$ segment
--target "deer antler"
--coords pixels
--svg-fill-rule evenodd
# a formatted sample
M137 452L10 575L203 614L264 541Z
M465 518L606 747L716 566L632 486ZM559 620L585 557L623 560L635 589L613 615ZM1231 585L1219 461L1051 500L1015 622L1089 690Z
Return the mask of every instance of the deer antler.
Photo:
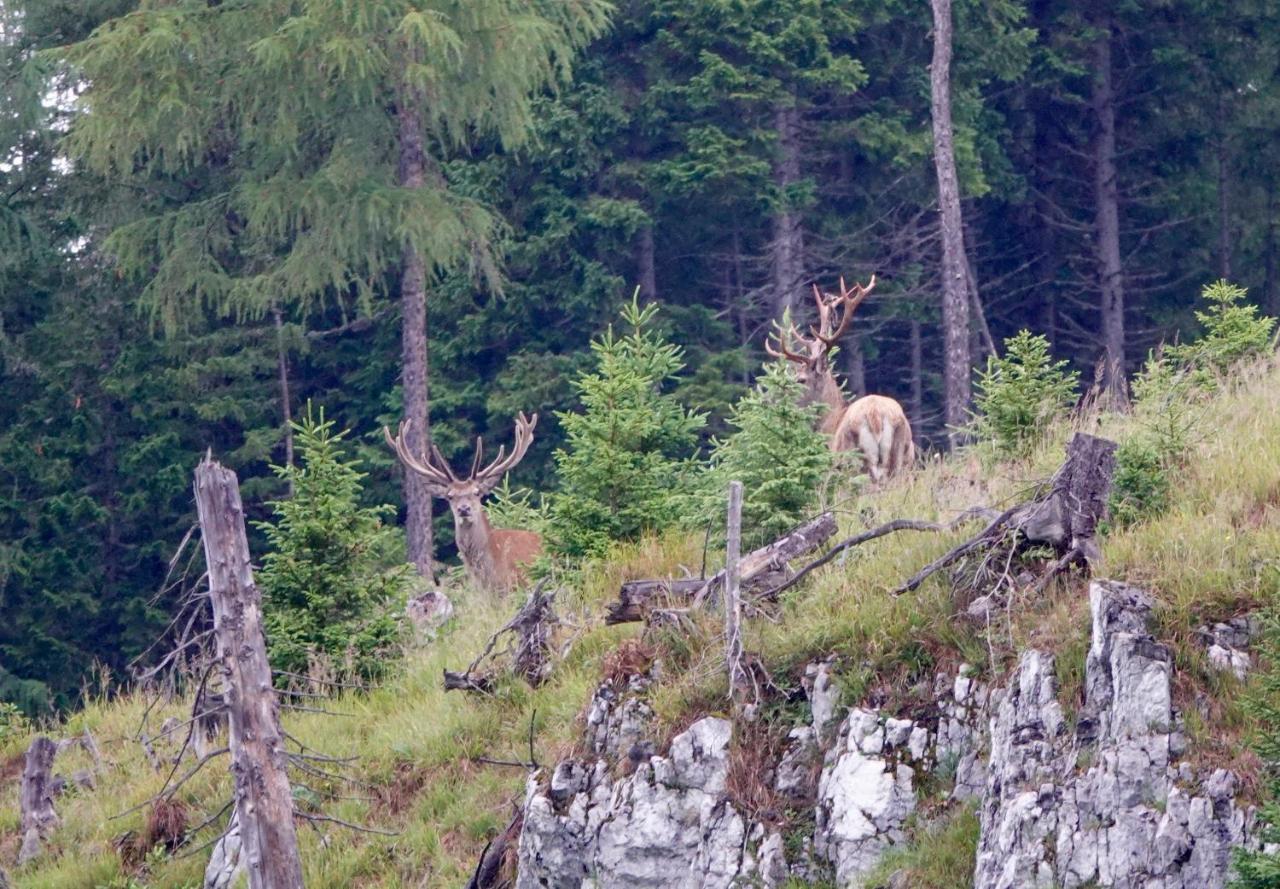
M837 297L828 294L824 297L815 284L813 289L819 315L819 325L813 332L815 338L819 340L829 349L835 344L847 329L857 308L875 286L876 280L874 273L866 285L856 283L852 289L847 287L843 275L840 279L840 293ZM843 310L837 328L832 333L831 326L831 311L839 305Z
M434 443L432 443L429 456L426 462L419 460L411 451L406 441L406 434L412 422L407 419L400 423L397 435L393 437L388 428L384 426L384 436L388 444L394 451L403 465L410 470L422 476L436 494L442 494L450 485L458 480Z
M482 470L477 471L482 459L483 439L478 439L476 455L473 462L470 479L478 481L483 489L491 489L511 469L522 460L533 440L533 432L539 419L536 413L528 417L521 411L515 422L515 438L512 450L509 455L505 453L505 446L500 446L496 459Z
M799 336L793 324L789 328L785 328L774 319L773 325L775 329L766 340L765 347L767 354L774 358L782 358L802 364L807 363L808 358L790 350L788 343L792 335ZM773 337L777 338L780 350L774 348L770 341Z

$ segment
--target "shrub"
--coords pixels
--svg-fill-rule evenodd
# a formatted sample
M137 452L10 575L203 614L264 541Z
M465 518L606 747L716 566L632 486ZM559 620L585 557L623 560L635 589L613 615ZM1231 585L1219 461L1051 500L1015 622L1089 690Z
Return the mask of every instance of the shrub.
M1242 361L1262 354L1269 349L1276 318L1258 317L1258 307L1242 302L1248 291L1223 280L1204 286L1200 297L1209 304L1204 311L1196 310L1196 316L1204 329L1204 334L1193 342L1166 347L1164 357L1177 368L1188 370L1192 385L1204 389L1213 389L1217 377Z
M1109 522L1114 526L1123 527L1160 514L1166 509L1170 501L1172 486L1166 458L1150 438L1138 435L1121 442L1116 454L1116 467L1109 507Z
M549 518L549 543L556 552L576 558L602 553L612 541L636 539L642 532L670 527L679 518L679 489L692 468L691 457L704 416L686 410L669 390L669 384L683 367L681 351L651 328L658 306L640 307L634 298L621 314L630 332L618 337L611 328L592 344L596 367L574 383L583 406L580 412L557 413L566 434L566 446L554 453L562 489L552 500Z
M394 510L391 506L360 507L363 476L356 461L343 458L342 433L335 433L333 421L324 419L323 410L316 421L308 404L304 420L294 426L300 464L294 467L273 467L278 476L292 483L293 496L272 503L273 521L256 523L265 533L270 547L258 575L264 594L264 624L273 667L302 674L316 654L361 677L368 678L383 672L386 652L400 639L400 617L411 576L409 567L396 557L399 535L381 519Z
M987 370L980 372L977 382L975 426L979 436L991 442L999 453L1016 456L1024 455L1039 442L1048 423L1075 400L1078 374L1066 371L1067 361L1054 362L1050 354L1048 340L1024 330L1005 341L1005 356L988 358Z
M13 703L0 701L0 743L9 738L25 734L30 730L30 722L24 713Z
M744 547L750 548L774 539L799 523L813 511L816 495L831 464L831 453L825 437L813 427L820 405L801 406L802 387L782 361L769 364L755 386L734 405L728 423L737 430L724 440L714 442L708 469L701 478L687 510L686 518L699 527L711 526L723 532L728 482L736 479L744 484L742 524Z

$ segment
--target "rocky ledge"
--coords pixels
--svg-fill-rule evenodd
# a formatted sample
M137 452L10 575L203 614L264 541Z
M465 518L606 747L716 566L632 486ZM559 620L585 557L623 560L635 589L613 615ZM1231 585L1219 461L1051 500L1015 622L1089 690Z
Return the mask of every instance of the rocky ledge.
M1102 580L1091 585L1092 641L1085 667L1084 703L1073 721L1063 712L1052 654L1029 649L1004 688L989 690L967 673L936 678L929 715L913 720L865 707L840 708L828 664L812 664L804 681L813 720L792 730L782 757L762 779L791 809L811 812L803 837L752 821L734 804L730 787L733 723L708 716L673 738L665 755L657 754L643 677L620 690L603 685L588 708L587 757L560 763L550 775L534 774L528 784L518 859L518 889L779 886L789 878L833 880L840 887L862 887L886 850L905 841L908 820L916 811L922 776L949 781L953 798L973 800L980 812L981 830L973 871L975 889L1100 886L1121 889L1219 889L1228 879L1231 847L1251 842L1254 812L1236 801L1238 781L1221 768L1202 775L1181 759L1187 747L1171 697L1172 658L1148 630L1152 602L1141 590Z

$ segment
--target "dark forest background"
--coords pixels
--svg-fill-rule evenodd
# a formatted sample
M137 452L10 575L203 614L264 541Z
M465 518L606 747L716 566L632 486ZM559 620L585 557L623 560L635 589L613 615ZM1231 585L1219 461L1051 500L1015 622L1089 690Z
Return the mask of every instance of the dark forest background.
M710 415L704 440L723 431L727 411L760 370L768 324L786 309L807 318L810 284L879 277L837 356L849 390L900 399L923 443L945 448L939 217L929 103L933 26L928 3L864 0L618 0L605 27L572 59L572 75L536 97L523 143L463 119L467 137L432 143L432 180L461 202L493 212L484 245L428 270L427 300L432 436L459 463L476 435L506 441L517 410L541 413L537 440L513 481L540 491L556 485L551 455L562 438L552 411L573 407L572 379L590 363L589 345L633 295L661 304L659 323L686 352L680 398ZM112 52L138 4L121 0L3 3L0 225L0 697L34 708L73 697L95 660L117 674L163 625L166 602L153 601L178 543L194 522L191 470L208 447L239 474L254 518L283 490L269 465L286 461L286 420L311 399L347 429L367 470L367 500L402 504L399 476L379 430L402 416L400 267L356 242L371 257L351 276L264 287L259 269L296 243L247 246L236 215L199 216L233 182L243 187L275 160L269 139L217 142L235 103L214 101L225 78L260 76L238 52L253 35L202 32L216 3L142 3L152 38L178 41L172 81L155 78L151 102L91 106L121 129L213 133L179 162L158 162L158 141L123 165L72 139L83 111L69 96L142 62ZM1056 354L1095 381L1118 315L1125 370L1131 373L1159 343L1194 329L1193 305L1203 284L1221 277L1240 283L1268 314L1280 314L1277 225L1280 5L1260 0L1090 3L1061 0L956 0L951 92L968 268L970 360L975 367L1022 327L1047 336ZM300 126L290 164L343 143L343 128L369 127L334 103L328 121ZM365 170L387 167L385 157L352 155L343 175L331 168L334 207L353 200ZM452 524L438 503L436 553L448 559ZM187 247L213 220L222 227L206 254ZM118 234L140 223L152 226L147 244ZM280 94L311 95L281 73Z

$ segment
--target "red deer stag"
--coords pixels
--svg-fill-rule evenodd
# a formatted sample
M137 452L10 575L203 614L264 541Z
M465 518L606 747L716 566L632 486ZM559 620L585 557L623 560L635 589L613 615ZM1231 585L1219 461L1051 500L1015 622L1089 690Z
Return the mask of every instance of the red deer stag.
M778 348L767 342L766 349L771 356L792 361L796 366L796 377L805 388L804 404L822 403L826 408L820 420L820 430L830 436L831 450L839 452L857 448L863 456L865 470L875 484L905 469L916 459L911 427L900 404L886 396L868 395L848 403L832 368L830 350L847 329L855 311L875 286L874 274L867 285L855 284L853 289L847 288L841 277L839 295L821 293L815 284L813 290L818 312L818 325L809 337L802 336L793 324L785 329L775 321ZM790 343L799 342L801 351L793 351ZM838 321L833 318L838 309L841 313Z
M522 412L516 420L514 446L509 456L501 446L494 461L482 470L483 441L479 438L469 477L458 478L436 446L432 445L427 461L423 462L410 452L405 440L409 420L402 422L396 437L384 426L384 437L407 469L423 477L431 494L448 500L455 522L455 536L460 554L470 576L479 587L488 591L505 592L522 581L524 568L542 552L542 536L532 531L512 529L495 529L490 524L482 502L507 472L520 462L532 441L538 414L527 419Z

